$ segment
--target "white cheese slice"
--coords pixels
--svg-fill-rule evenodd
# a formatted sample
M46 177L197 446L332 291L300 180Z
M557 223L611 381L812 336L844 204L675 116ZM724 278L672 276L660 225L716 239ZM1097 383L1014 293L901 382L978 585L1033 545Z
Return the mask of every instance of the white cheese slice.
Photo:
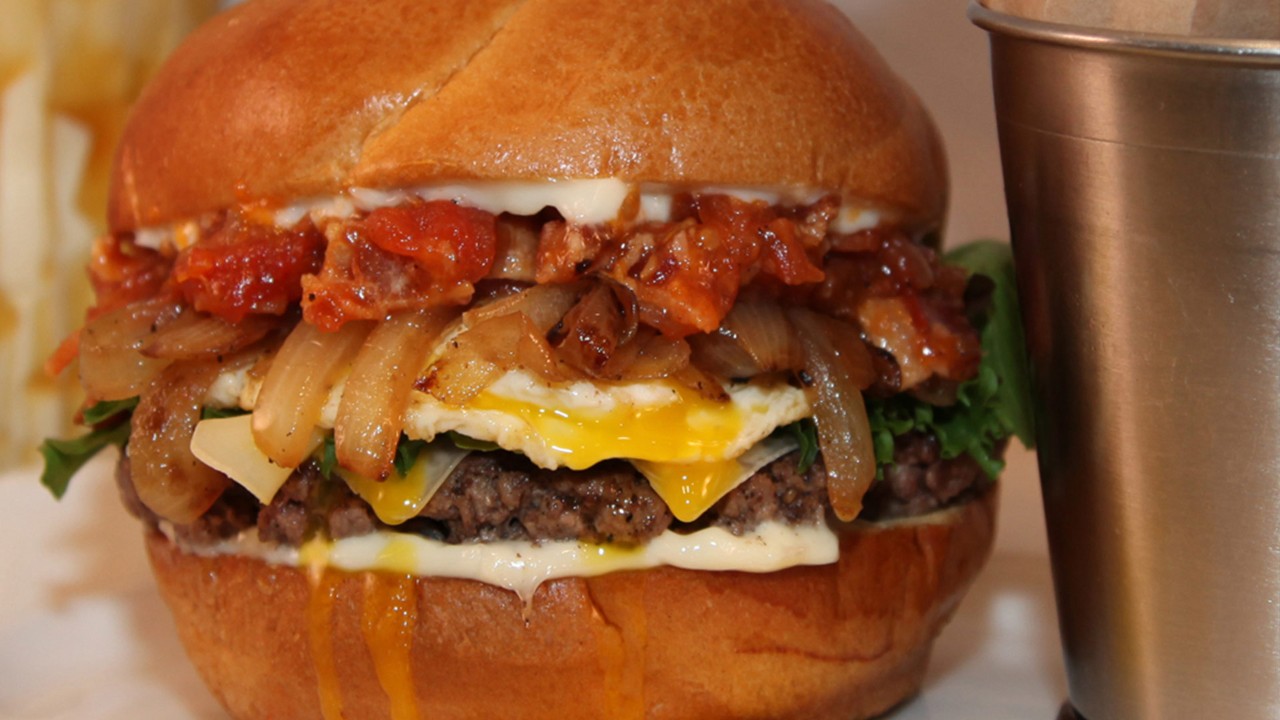
M263 504L268 504L295 469L277 465L256 446L251 427L252 415L245 414L237 416L203 420L197 424L190 445L193 454L202 462L226 475L247 489ZM319 442L318 435L312 449Z
M739 457L723 461L681 464L633 460L632 464L650 483L678 520L689 522L695 520L731 491L738 487L760 469L799 447L798 443L793 437L785 436L768 436Z
M457 447L449 439L439 439L422 448L405 476L396 475L381 481L373 480L339 467L334 470L355 493L367 502L381 521L389 525L397 525L417 516L469 452Z

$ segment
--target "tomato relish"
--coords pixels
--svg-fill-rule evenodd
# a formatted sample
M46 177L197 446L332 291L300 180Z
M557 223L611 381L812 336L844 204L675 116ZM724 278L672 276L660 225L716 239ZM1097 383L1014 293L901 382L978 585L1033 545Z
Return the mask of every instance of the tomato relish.
M880 227L840 236L829 229L840 207L834 197L787 208L720 195L677 195L668 221L615 222L592 225L569 223L548 210L533 218L499 215L447 201L416 200L314 225L307 217L288 229L275 226L270 215L249 208L228 211L203 225L197 240L184 248L142 248L127 235L104 238L97 244L91 272L98 298L95 314L160 294L171 294L197 310L236 323L253 314L281 315L300 305L304 321L334 332L352 320L380 319L397 311L471 303L479 283L496 278L519 285L607 282L631 296L640 322L672 340L717 330L742 291L806 305L860 327L867 342L895 356L913 355L918 373L959 380L974 373L982 351L964 315L965 272L940 265L935 252L893 228ZM530 262L513 263L498 255L511 250L503 239L515 223L528 228ZM526 268L516 278L504 269L515 266Z

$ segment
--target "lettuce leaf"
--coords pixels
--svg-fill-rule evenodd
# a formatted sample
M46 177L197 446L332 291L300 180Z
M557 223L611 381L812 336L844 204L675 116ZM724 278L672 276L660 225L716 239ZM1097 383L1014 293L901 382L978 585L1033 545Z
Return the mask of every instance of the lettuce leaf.
M984 354L977 376L959 386L956 405L941 407L929 405L905 394L883 399L868 398L867 404L877 461L881 469L893 461L894 438L913 431L932 433L939 441L943 458L951 458L968 453L992 479L1004 468L999 449L1006 438L1014 435L1028 448L1034 447L1034 429L1025 352L1025 344L1017 298L1012 253L1007 245L996 241L981 241L964 246L947 254L946 261L990 278L995 285L990 311L978 326Z
M771 435L775 437L790 436L798 445L797 471L803 475L815 462L820 452L820 448L816 425L812 418L804 418L786 425L776 428Z
M947 254L946 260L991 279L995 285L990 316L981 330L982 344L985 352L984 365L991 368L999 382L990 401L990 410L1000 417L1002 423L1028 448L1034 447L1034 415L1031 397L1029 368L1027 362L1026 343L1018 300L1013 255L1007 244L992 240L969 243Z
M101 401L85 409L82 414L82 423L86 426L95 427L116 416L126 413L130 415L139 402L138 395L125 399L110 401Z
M112 445L123 447L128 439L131 430L128 415L107 427L99 427L80 437L68 440L46 439L39 448L44 461L44 467L40 481L56 498L61 499L67 490L70 480L81 467L102 450ZM109 419L120 415L122 411L116 410L105 414ZM104 417L106 408L94 412L93 417ZM93 407L84 412L86 418L90 418Z

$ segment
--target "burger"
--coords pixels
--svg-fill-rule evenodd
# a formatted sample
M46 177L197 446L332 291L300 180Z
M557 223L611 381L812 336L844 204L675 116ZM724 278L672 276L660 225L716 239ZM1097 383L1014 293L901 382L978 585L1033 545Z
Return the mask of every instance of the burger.
M97 299L80 331L49 361L56 372L78 361L88 435L45 443L45 483L59 496L85 457L119 445L117 480L125 506L143 522L154 572L191 661L234 718L863 718L883 712L919 690L932 642L990 552L1000 457L1009 435L1026 432L1016 321L1003 249L983 244L944 258L938 246L946 202L945 162L936 129L918 101L839 11L816 0L703 0L699 3L541 0L254 0L218 16L183 43L140 97L124 132L112 174L108 234L96 241L89 269Z

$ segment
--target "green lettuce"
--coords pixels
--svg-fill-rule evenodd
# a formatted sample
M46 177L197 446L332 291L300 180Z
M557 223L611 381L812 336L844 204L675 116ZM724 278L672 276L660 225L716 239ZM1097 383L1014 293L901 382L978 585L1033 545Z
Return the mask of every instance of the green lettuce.
M402 434L398 443L394 463L396 473L402 477L407 475L420 453L429 443L424 440L410 438ZM333 434L328 432L317 455L320 474L331 480L337 468L336 447ZM445 434L458 449L474 451L490 451L499 449L498 445L492 442L477 440L453 431L449 431Z
M41 483L59 500L65 493L72 477L94 456L109 446L123 447L129 438L131 413L138 401L137 397L124 400L99 402L83 411L84 424L96 426L89 432L79 437L67 440L47 439L38 447L44 461L44 469L41 475Z
M867 406L877 461L880 467L892 463L895 438L913 431L929 432L938 438L943 458L953 458L966 453L972 456L990 477L995 477L1003 468L1000 451L1004 439L1015 435L1028 449L1034 446L1034 429L1025 352L1025 344L1017 298L1012 253L1007 245L996 241L982 241L960 247L946 255L946 261L987 277L995 284L990 310L978 325L984 353L977 376L959 386L956 405L943 407L929 405L905 394L884 399L868 399Z

